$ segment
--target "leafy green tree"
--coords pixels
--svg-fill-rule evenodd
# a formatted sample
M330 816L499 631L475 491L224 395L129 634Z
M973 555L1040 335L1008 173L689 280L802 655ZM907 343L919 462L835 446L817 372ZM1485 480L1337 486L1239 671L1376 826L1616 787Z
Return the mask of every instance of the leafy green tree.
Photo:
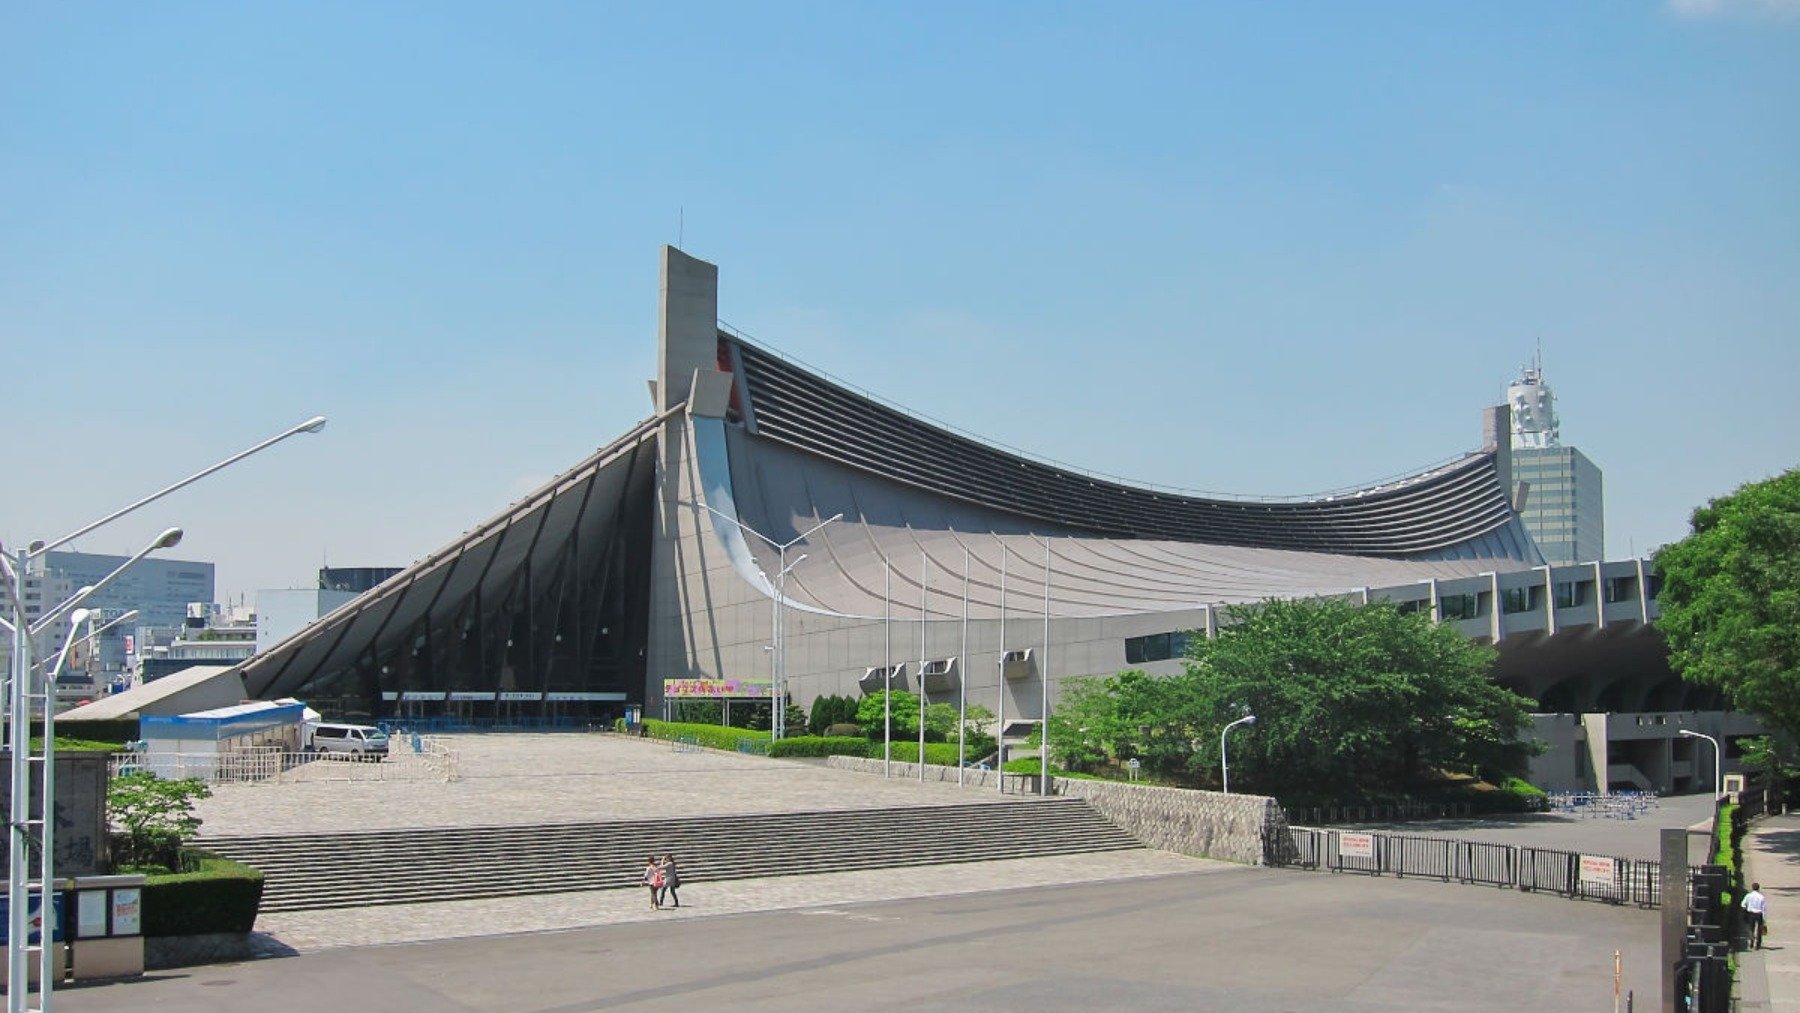
M1237 611L1215 639L1194 638L1191 644L1195 704L1212 707L1215 720L1197 753L1216 754L1219 729L1247 709L1258 722L1233 736L1230 750L1234 783L1275 795L1326 795L1407 789L1441 771L1470 772L1496 779L1522 769L1531 746L1521 741L1532 701L1493 683L1488 674L1496 652L1467 638L1451 624L1433 624L1422 614L1403 614L1390 604L1355 605L1340 600L1272 601Z
M1230 752L1233 787L1291 797L1331 797L1412 789L1441 771L1477 772L1497 778L1521 769L1530 747L1518 740L1527 725L1530 701L1494 684L1488 677L1494 651L1470 641L1451 625L1434 625L1422 615L1403 615L1390 604L1359 606L1336 600L1267 602L1235 611L1215 639L1190 638L1190 660L1180 675L1163 678L1136 671L1071 684L1051 719L1051 749L1057 765L1088 771L1137 759L1151 778L1193 785L1218 783L1220 731L1248 710L1258 721L1232 734Z
M1688 681L1720 688L1735 707L1758 714L1791 735L1800 734L1800 468L1764 481L1750 483L1693 511L1690 535L1656 554L1656 572L1661 581L1659 629L1670 644L1672 666Z
M120 834L119 854L115 855L115 865L124 868L180 869L180 848L197 833L202 821L193 811L196 802L212 795L208 785L197 779L170 780L160 778L148 771L114 777L108 786L107 811L109 822Z
M917 738L919 731L919 699L917 695L904 691L892 691L891 734L894 739ZM884 697L886 690L863 697L859 703L855 716L855 722L862 727L865 736L873 740L883 739L886 722L884 715Z

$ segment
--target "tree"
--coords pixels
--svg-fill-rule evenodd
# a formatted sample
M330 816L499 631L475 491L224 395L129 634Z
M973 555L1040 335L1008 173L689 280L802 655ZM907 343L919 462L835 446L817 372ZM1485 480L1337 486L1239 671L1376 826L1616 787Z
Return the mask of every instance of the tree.
M1655 624L1669 642L1671 666L1689 681L1720 688L1736 708L1756 713L1790 734L1800 734L1800 468L1761 482L1750 483L1693 511L1689 536L1657 553L1655 568L1662 585L1658 598L1662 612Z
M892 691L891 734L894 739L917 738L919 731L919 699L917 695L904 691ZM873 740L883 740L888 724L884 703L885 690L863 697L857 707L855 720L862 728L865 736Z
M173 870L180 868L180 849L199 829L202 820L193 812L195 802L211 796L211 790L199 779L167 780L147 771L114 777L108 786L107 811L109 822L122 834L120 854L115 856L115 865L124 868L160 867Z
M1470 640L1451 624L1433 624L1424 614L1402 614L1391 604L1354 605L1339 599L1271 602L1232 612L1232 622L1214 639L1194 638L1190 647L1197 699L1214 708L1215 722L1200 752L1216 753L1218 729L1247 710L1257 716L1257 724L1235 734L1230 746L1234 782L1266 793L1302 796L1406 790L1442 772L1476 773L1494 779L1521 770L1531 747L1520 740L1533 702L1492 682L1488 675L1496 652Z
M1147 775L1184 784L1217 783L1220 732L1248 710L1258 722L1231 735L1230 756L1233 787L1291 797L1331 797L1412 789L1441 771L1477 772L1496 777L1519 770L1530 748L1518 739L1527 725L1530 701L1489 681L1493 650L1474 643L1450 625L1433 625L1424 615L1403 615L1389 603L1359 606L1336 600L1270 601L1236 610L1214 640L1190 637L1190 659L1182 674L1162 679L1137 671L1071 684L1051 720L1051 748L1058 765L1079 770L1138 759Z

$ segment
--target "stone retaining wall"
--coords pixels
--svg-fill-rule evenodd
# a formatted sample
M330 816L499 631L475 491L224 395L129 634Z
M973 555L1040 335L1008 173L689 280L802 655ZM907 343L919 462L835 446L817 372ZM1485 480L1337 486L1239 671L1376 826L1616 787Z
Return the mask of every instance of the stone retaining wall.
M1259 865L1265 861L1265 841L1288 826L1283 811L1273 798L1268 797L1055 777L1052 788L1054 794L1083 798L1099 813L1149 847L1196 856ZM883 760L834 756L827 759L828 767L872 774L882 773ZM996 771L963 770L964 787L996 790ZM957 783L958 768L926 764L923 777L928 781ZM911 763L893 762L890 768L895 779L918 779L920 767ZM1273 839L1285 840L1285 833Z

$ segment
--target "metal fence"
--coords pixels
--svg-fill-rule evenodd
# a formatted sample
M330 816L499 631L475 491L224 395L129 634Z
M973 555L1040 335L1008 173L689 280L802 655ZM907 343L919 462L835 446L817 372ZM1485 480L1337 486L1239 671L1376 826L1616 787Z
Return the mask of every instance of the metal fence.
M1286 807L1285 814L1290 824L1299 826L1342 823L1395 822L1469 817L1473 809L1468 803L1458 802L1436 803L1409 802L1405 803L1337 803L1315 806Z
M1434 879L1557 894L1561 896L1651 907L1659 905L1660 862L1503 844L1369 831L1292 827L1286 830L1287 841L1273 840L1267 850L1269 865L1342 873Z
M354 754L282 751L271 749L241 750L217 753L133 752L113 755L109 763L113 777L145 772L167 779L198 779L210 784L277 784L328 781L458 781L460 758L455 748L431 735L393 739L393 750L386 759L372 760Z

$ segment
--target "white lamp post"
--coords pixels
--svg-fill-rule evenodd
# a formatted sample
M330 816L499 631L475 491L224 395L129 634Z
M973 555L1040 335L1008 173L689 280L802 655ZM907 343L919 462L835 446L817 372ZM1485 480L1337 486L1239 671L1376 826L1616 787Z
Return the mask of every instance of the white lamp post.
M773 651L771 737L778 740L785 737L785 652L784 633L785 577L790 570L806 557L804 553L791 565L786 562L786 551L828 525L843 518L840 512L820 522L785 543L778 542L735 517L697 500L690 500L697 505L759 539L778 552L777 578L772 583L775 595L772 605L772 629Z
M1704 739L1712 744L1715 754L1715 800L1722 795L1722 752L1719 741L1714 737L1695 731L1680 728L1679 732L1681 736Z
M6 587L11 599L13 645L6 711L12 723L7 737L11 752L11 801L9 818L8 953L7 1013L23 1013L29 1008L28 959L34 947L39 954L39 1011L51 1009L54 977L50 892L54 878L54 683L41 694L32 693L34 639L153 550L177 545L183 535L179 528L166 529L148 546L96 584L82 589L33 621L26 616L23 589L33 562L82 536L293 435L320 432L327 420L319 415L157 491L50 542L32 542L23 550L11 553L0 547ZM43 698L43 751L40 758L30 755L31 700ZM28 763L42 763L41 818L31 819ZM39 893L45 913L41 945L30 944L30 899ZM41 855L37 882L31 878L28 856L35 844Z
M1223 793L1230 794L1229 775L1227 753L1227 735L1235 727L1246 724L1252 724L1257 720L1253 714L1247 714L1242 717L1227 724L1221 732L1221 752L1222 786Z

